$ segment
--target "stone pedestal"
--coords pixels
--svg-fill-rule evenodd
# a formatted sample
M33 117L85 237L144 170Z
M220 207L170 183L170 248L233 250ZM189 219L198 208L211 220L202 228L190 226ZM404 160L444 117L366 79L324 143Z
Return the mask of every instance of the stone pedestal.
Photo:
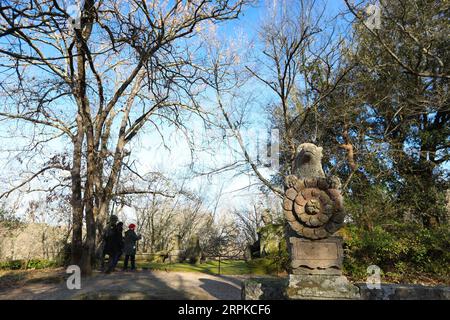
M292 299L360 299L359 289L350 283L346 277L342 275L343 252L342 241L341 237L331 237L319 240L311 240L291 235L288 239L289 243L290 263L290 271L288 284L286 290L286 298Z
M339 237L332 237L320 240L311 240L292 235L288 240L290 259L291 274L307 274L341 275L343 259L342 239Z

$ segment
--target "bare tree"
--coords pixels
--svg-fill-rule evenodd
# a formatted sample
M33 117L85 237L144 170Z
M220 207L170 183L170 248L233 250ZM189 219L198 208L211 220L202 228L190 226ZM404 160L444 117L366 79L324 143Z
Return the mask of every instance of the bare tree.
M234 211L234 215L236 216L238 224L243 233L248 244L252 244L258 240L257 232L258 228L263 225L263 220L262 216L263 210L255 205L252 206L254 207L250 209L236 210Z
M51 170L65 170L70 172L71 201L73 218L72 263L82 265L83 272L90 273L96 244L96 237L102 230L122 167L123 162L129 153L127 148L141 128L148 123L156 125L154 121L159 118L177 125L181 109L199 112L190 91L196 81L196 70L192 66L195 43L192 38L208 21L214 23L238 17L246 0L206 1L202 0L150 1L141 0L123 1L80 1L76 11L64 1L50 0L13 1L7 0L1 2L0 19L0 36L2 43L0 49L2 100L1 117L25 123L28 129L44 127L52 136L46 140L60 139L61 143L71 145L65 156L69 161L54 161L43 167L39 168L13 189L17 189ZM86 241L83 246L82 227L84 218L86 225ZM45 143L41 135L35 145Z
M215 48L211 49L209 85L214 89L216 101L224 120L221 127L231 130L233 136L238 142L244 161L239 163L250 168L264 187L280 197L283 195L281 177L291 174L299 143L306 141L317 142L320 124L319 112L328 97L335 91L352 67L351 63L347 65L342 64L342 38L336 35L335 17L325 17L326 7L322 2L304 0L273 2L278 5L271 8L259 31L260 43L252 48L256 55L252 62L248 61L235 63L235 56L221 53L226 50L220 44ZM280 147L280 154L271 156L280 156L281 166L272 178L267 177L260 168L245 142L245 137L241 130L245 127L245 114L251 106L256 107L263 112L268 112L272 127L279 130L280 136L278 143ZM236 102L239 92L246 83L255 79L263 90L268 90L270 98L265 105L251 105L252 99L241 98ZM341 147L348 152L350 162L354 161L351 142L348 138ZM237 166L234 162L231 166Z
M211 222L207 229L207 234L203 238L203 251L206 256L233 258L240 258L244 252L246 244L243 240L241 231L240 231L236 222L232 220L223 218L217 221Z

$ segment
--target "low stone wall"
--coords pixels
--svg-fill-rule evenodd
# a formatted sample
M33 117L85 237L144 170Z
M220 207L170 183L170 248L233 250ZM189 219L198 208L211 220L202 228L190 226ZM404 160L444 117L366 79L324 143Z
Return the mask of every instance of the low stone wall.
M435 286L431 287L418 285L394 284L381 284L381 289L368 289L365 283L356 283L355 285L359 288L361 300L450 300L450 287L446 286ZM288 282L288 278L270 278L261 277L257 278L251 278L244 281L242 285L242 300L278 300L287 299L285 292Z
M432 287L417 285L395 284L382 284L380 289L369 289L365 283L354 284L360 288L361 299L366 300L450 300L450 287L444 286L432 286Z

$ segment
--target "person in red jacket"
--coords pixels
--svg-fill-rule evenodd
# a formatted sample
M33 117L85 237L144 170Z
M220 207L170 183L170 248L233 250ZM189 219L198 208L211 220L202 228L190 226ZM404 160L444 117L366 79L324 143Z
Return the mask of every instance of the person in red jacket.
M136 242L141 239L141 235L137 235L134 230L135 230L136 226L135 224L130 224L129 226L129 230L125 232L124 243L124 251L125 257L123 270L126 271L128 268L128 261L131 260L131 270L135 270L136 268L135 264L136 246Z

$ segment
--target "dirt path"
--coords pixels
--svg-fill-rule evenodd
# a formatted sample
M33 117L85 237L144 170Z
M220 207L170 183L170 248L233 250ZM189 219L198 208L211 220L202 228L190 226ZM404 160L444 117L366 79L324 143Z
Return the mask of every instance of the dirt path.
M7 286L3 285L0 288L0 299L37 299L41 300L54 299L58 300L67 299L183 299L216 299L225 300L241 298L240 291L242 280L247 276L217 276L200 273L182 272L150 271L145 270L134 272L117 272L109 275L97 273L86 279L82 279L80 290L67 290L65 276L61 271L56 271L52 274L48 272L45 277L34 276L31 280Z

